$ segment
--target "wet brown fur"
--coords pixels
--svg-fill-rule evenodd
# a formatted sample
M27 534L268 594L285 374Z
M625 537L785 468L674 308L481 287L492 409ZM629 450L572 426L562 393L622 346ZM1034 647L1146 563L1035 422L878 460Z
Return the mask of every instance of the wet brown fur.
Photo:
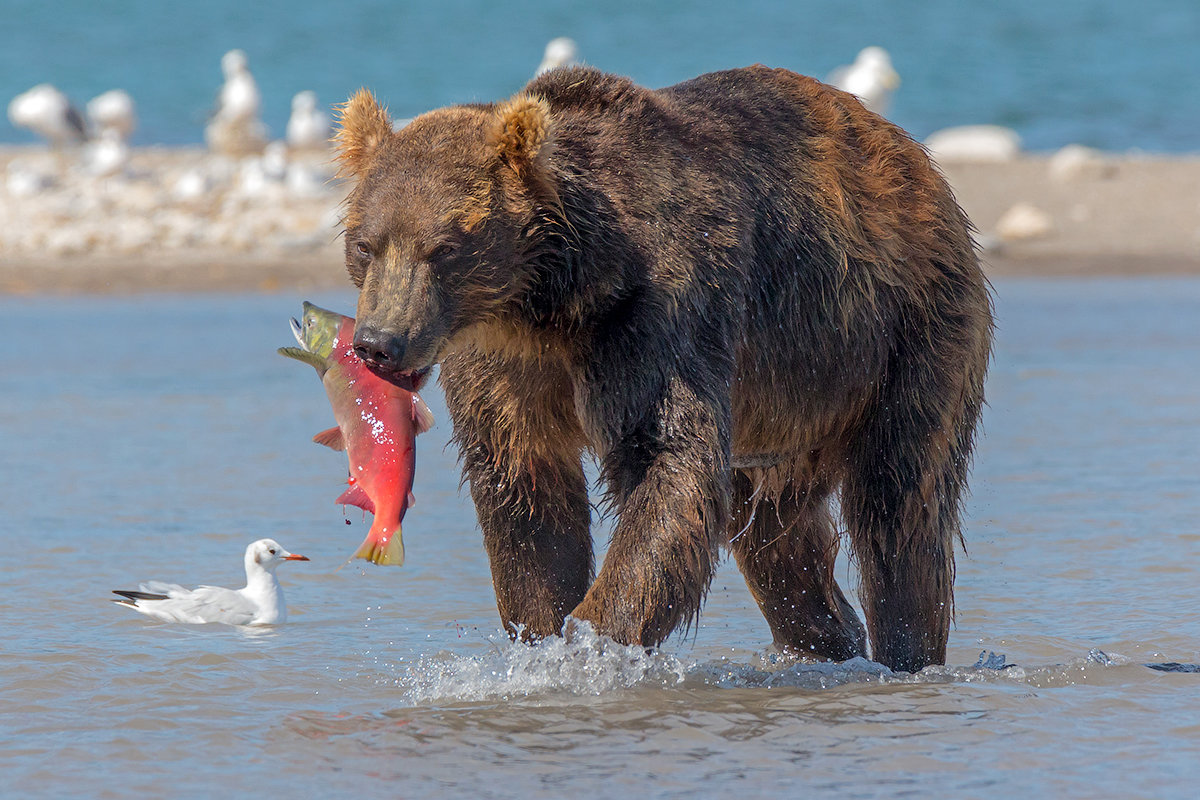
M832 576L838 540L828 504L835 491L862 579L860 593L874 659L910 671L943 660L952 606L954 542L990 348L990 297L974 251L970 224L919 144L847 95L792 72L754 67L712 74L654 92L588 68L551 71L504 104L441 108L380 139L379 104L361 94L347 103L337 139L344 168L358 180L347 202L347 267L360 292L358 325L385 335L407 370L442 362L442 383L486 543L502 621L532 637L558 633L569 613L621 641L655 645L698 613L723 544L731 549L781 648L832 659L866 654L864 629ZM617 522L604 565L593 581L588 495L581 463L585 450L596 455Z

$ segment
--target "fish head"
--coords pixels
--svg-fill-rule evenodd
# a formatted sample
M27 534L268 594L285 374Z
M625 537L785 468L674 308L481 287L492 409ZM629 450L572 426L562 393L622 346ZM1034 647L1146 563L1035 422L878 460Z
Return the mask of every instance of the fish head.
M329 361L340 343L348 343L353 339L354 319L320 307L306 301L303 305L303 312L299 320L292 318L290 322L292 332L300 348L280 348L279 352L285 356L309 363L323 374L329 365Z
M293 334L300 345L308 352L327 358L332 354L345 324L348 320L352 329L353 320L343 315L317 306L305 300L303 304L303 312L300 320L292 319L291 324Z

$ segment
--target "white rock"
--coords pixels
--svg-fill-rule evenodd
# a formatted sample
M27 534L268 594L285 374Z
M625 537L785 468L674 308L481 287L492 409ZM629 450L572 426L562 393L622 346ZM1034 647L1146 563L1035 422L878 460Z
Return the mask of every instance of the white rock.
M971 125L944 129L931 134L924 143L934 160L940 163L967 162L1003 162L1015 159L1020 153L1021 142L1018 133L1008 128L992 125Z
M55 186L56 180L52 174L13 161L9 166L6 172L5 189L10 196L21 198L29 198L45 192Z
M328 170L312 165L301 163L294 163L289 165L286 176L286 185L289 193L294 196L315 198L331 194L331 175Z
M1022 241L1046 237L1054 231L1054 224L1051 215L1031 204L1022 202L1016 204L1007 210L996 223L995 232L1003 241Z
M151 220L140 216L129 216L120 220L113 230L113 246L119 252L126 254L141 252L154 242L159 231Z
M85 145L83 157L83 168L87 174L102 177L114 176L124 172L130 158L130 149L124 138L116 129L106 128L101 131L99 138L92 140Z
M1069 182L1086 178L1098 179L1109 178L1115 175L1117 171L1116 164L1107 159L1101 151L1078 144L1070 144L1057 151L1050 159L1047 166L1049 176L1054 180L1060 182Z
M205 196L211 191L214 185L212 178L201 169L197 168L184 172L175 182L171 189L171 194L176 200L186 202L195 200Z

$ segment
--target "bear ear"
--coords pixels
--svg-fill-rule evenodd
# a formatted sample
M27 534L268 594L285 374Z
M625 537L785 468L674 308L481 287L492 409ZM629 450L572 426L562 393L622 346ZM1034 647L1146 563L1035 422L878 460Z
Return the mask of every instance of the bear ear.
M551 114L549 105L543 98L533 95L521 94L497 106L490 141L497 156L511 167L521 179L526 179L541 156L548 152L551 135Z
M385 108L381 106L371 92L365 89L361 89L344 104L338 107L338 129L333 138L333 143L337 152L337 159L340 163L339 177L361 177L372 153L393 131L391 120Z

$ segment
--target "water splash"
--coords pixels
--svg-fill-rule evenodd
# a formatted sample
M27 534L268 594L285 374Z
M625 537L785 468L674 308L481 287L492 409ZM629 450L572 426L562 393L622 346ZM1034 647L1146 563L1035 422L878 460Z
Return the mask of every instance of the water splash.
M488 636L484 653L467 655L444 650L408 663L375 663L374 680L404 689L406 705L419 706L450 703L498 700L599 696L622 690L650 688L693 690L708 687L719 689L791 689L821 691L844 686L995 683L1047 687L1094 682L1105 672L1133 662L1095 650L1069 663L1029 667L1008 663L1004 655L984 650L971 666L934 665L914 674L898 672L862 657L839 663L802 661L770 651L749 660L728 658L700 661L640 646L625 646L597 634L588 624L578 625L568 638L553 637L534 645L511 641L502 631Z
M464 656L444 651L432 656L426 656L405 667L396 682L405 687L407 699L415 705L448 701L473 701L563 693L587 696L640 686L674 686L685 680L688 665L677 657L640 646L625 646L599 635L589 625L577 625L570 638L552 637L533 646L511 641L501 633L491 637L488 652L478 656Z

